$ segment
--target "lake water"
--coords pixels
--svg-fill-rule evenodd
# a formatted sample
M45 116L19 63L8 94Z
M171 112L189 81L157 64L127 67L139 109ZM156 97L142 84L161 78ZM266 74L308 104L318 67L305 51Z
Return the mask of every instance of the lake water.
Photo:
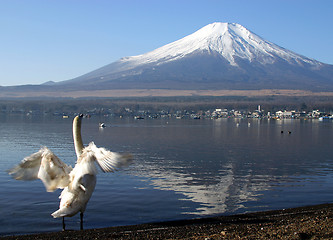
M91 119L83 119L82 131L84 144L95 141L97 146L102 146L116 152L131 152L136 159L131 166L115 173L100 173L97 177L96 189L86 209L84 223L84 228L94 228L193 218L221 214L226 215L249 212L293 207L332 202L333 194L333 122L320 122L316 120L219 119L215 120L207 119L194 120L190 119L146 119L142 120L92 117ZM14 181L5 171L10 168L32 153L38 151L41 146L48 146L60 159L74 167L75 159L72 137L72 118L64 119L53 117L0 116L0 190L0 235L19 234L40 232L61 231L61 219L53 219L50 214L58 209L60 189L53 193L47 193L41 181ZM79 229L79 214L66 220L68 229ZM107 128L99 129L98 124L100 120L105 121Z

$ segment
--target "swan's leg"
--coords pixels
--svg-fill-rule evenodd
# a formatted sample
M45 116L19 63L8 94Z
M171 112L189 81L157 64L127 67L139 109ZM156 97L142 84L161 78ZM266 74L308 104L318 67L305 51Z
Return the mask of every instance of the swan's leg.
M84 213L80 212L80 230L83 230L83 214Z
M63 216L62 219L63 229L61 230L65 231L65 220Z

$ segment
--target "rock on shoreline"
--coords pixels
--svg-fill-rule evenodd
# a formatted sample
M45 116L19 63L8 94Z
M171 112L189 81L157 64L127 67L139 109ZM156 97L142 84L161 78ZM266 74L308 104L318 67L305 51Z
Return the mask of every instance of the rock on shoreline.
M38 234L0 237L2 239L20 239L24 240L31 239L109 239L333 239L333 204L322 204L318 205L281 210L279 210L244 214L228 216L221 216L197 219L146 224L98 229L91 229L80 231L70 231Z

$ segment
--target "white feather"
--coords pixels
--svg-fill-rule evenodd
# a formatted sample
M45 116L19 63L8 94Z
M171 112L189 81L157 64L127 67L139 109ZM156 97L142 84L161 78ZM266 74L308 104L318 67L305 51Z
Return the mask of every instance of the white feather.
M85 148L84 148L82 156L89 155L92 161L93 158L104 172L111 172L116 171L118 168L122 167L127 166L131 163L133 157L129 154L121 154L107 150L104 148L97 148L93 141Z

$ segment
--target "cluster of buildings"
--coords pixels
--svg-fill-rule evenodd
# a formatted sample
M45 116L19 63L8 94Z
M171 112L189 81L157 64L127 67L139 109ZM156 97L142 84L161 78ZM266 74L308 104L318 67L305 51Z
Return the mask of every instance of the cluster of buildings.
M245 111L247 112L242 111L232 110L228 111L228 109L216 109L212 112L211 117L214 118L226 118L230 117L243 118L263 118L286 119L297 119L301 118L318 119L333 119L333 117L331 113L321 112L323 111L317 110L313 110L308 112L304 111L290 110L280 110L273 113L271 112L266 112L262 110L260 104L257 109L258 110L252 111Z
M319 110L313 110L308 112L304 111L288 110L281 110L274 112L267 112L261 109L260 104L255 111L238 110L232 109L233 110L223 109L223 108L212 110L186 111L186 110L171 112L164 110L152 113L151 111L140 110L136 112L134 111L127 111L132 113L135 119L154 118L167 118L174 117L179 119L184 118L190 118L194 119L209 118L213 119L224 118L261 118L284 119L297 119L301 118L316 119L333 119L332 113L323 112Z

